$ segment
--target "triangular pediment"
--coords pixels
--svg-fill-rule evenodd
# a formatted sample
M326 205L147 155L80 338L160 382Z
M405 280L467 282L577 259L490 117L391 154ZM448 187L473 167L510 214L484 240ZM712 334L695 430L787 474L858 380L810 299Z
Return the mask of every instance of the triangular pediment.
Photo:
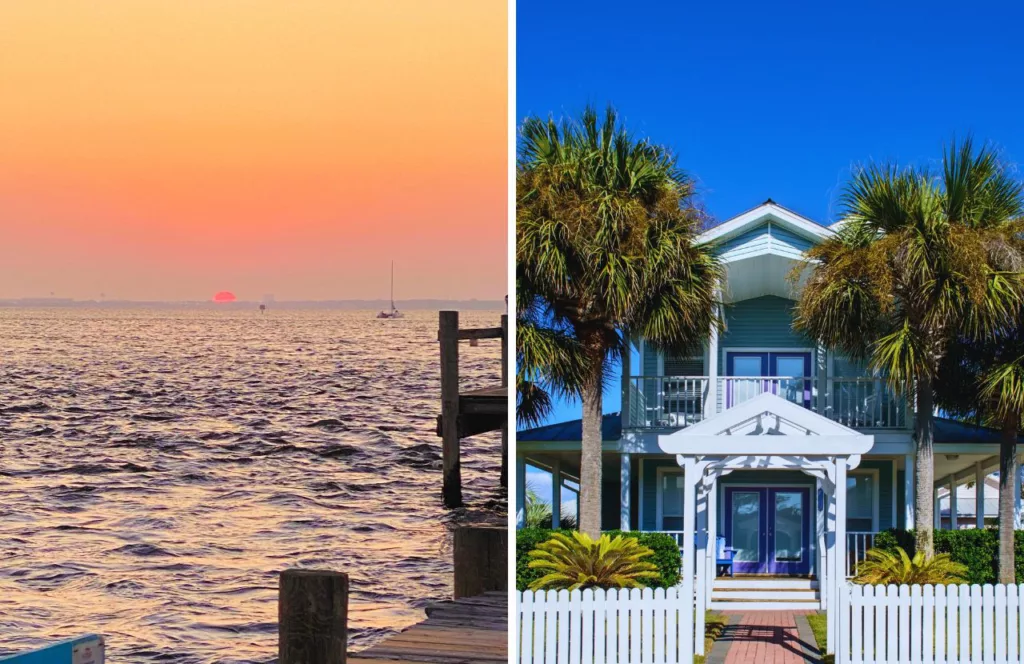
M659 437L659 446L667 453L711 454L742 453L776 454L813 453L821 455L865 453L873 444L873 437L842 425L799 405L773 394L764 393L691 426Z

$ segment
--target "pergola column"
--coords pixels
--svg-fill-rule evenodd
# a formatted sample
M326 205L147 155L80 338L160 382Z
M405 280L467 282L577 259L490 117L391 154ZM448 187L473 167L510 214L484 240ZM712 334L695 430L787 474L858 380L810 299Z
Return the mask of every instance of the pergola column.
M696 525L696 504L697 462L692 456L680 459L684 473L683 490L684 521L683 526L682 553L682 596L684 604L682 610L689 611L687 607L694 604L694 573L695 553L693 544ZM680 653L696 653L694 639L694 630L683 629L680 635ZM696 618L703 622L703 611L696 611ZM701 630L701 647L703 651L703 630Z
M842 584L846 584L846 528L847 458L837 458L835 472L836 513L837 517L835 521L836 550L836 573L830 584L833 589L831 606L838 607L837 597ZM835 640L829 640L829 649L833 654L835 649L833 644L842 643L842 633L846 620L834 620L833 625L835 632ZM837 613L833 611L829 613Z
M552 463L551 471L552 483L552 501L551 505L552 515L552 529L559 529L561 526L560 522L561 514L561 465L560 460L556 459Z
M525 528L525 509L526 487L525 457L517 452L515 460L515 477L516 509L516 528Z
M696 584L695 613L695 621L694 634L704 634L704 611L702 607L707 589L706 564L707 544L707 491L698 480L695 509L696 513L696 553L693 568L684 567L684 572L690 570L690 574L695 577ZM703 638L695 638L695 654L700 655L704 654Z
M620 461L620 529L628 532L631 528L631 457L629 453L622 453Z
M976 526L977 529L984 529L985 507L984 500L985 476L983 471L981 462L975 462L975 474Z

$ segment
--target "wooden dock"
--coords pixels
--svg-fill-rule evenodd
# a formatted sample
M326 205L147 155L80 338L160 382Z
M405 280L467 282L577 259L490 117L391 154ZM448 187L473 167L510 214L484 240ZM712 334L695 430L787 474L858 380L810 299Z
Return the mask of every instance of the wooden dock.
M496 430L502 430L502 451L500 485L507 486L507 451L508 386L507 372L508 346L507 315L501 315L501 327L459 329L458 311L441 311L439 318L439 332L441 379L441 414L438 418L437 435L442 438L443 500L446 507L453 508L463 506L460 459L460 439ZM501 351L500 384L482 389L460 392L459 377L459 342L469 340L472 344L482 339L501 339Z
M426 608L427 619L361 652L349 654L348 661L352 664L397 664L402 663L467 664L501 662L508 662L507 632L508 592L488 592L478 596L434 603Z

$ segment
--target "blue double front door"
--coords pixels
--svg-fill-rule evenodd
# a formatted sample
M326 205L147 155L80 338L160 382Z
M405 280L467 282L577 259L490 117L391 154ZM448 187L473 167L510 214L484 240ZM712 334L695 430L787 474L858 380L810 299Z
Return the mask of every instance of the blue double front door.
M727 544L735 550L734 573L758 574L807 575L811 570L811 555L810 550L811 522L810 487L739 487L725 486L725 535Z
M726 357L727 388L726 393L727 407L733 406L764 392L771 392L790 401L809 408L811 404L811 356L810 352L787 351L783 352L727 352Z

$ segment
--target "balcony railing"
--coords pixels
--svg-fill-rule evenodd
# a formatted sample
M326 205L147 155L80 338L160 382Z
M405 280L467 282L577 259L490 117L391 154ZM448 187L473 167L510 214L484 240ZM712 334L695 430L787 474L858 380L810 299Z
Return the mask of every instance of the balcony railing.
M910 422L905 399L897 395L880 379L869 377L820 379L810 376L732 376L717 378L717 396L713 403L709 398L711 380L707 377L633 376L629 378L627 427L634 429L679 428L689 426L713 414L741 403L765 392L775 394L787 400L813 410L851 428L889 429L906 429Z

